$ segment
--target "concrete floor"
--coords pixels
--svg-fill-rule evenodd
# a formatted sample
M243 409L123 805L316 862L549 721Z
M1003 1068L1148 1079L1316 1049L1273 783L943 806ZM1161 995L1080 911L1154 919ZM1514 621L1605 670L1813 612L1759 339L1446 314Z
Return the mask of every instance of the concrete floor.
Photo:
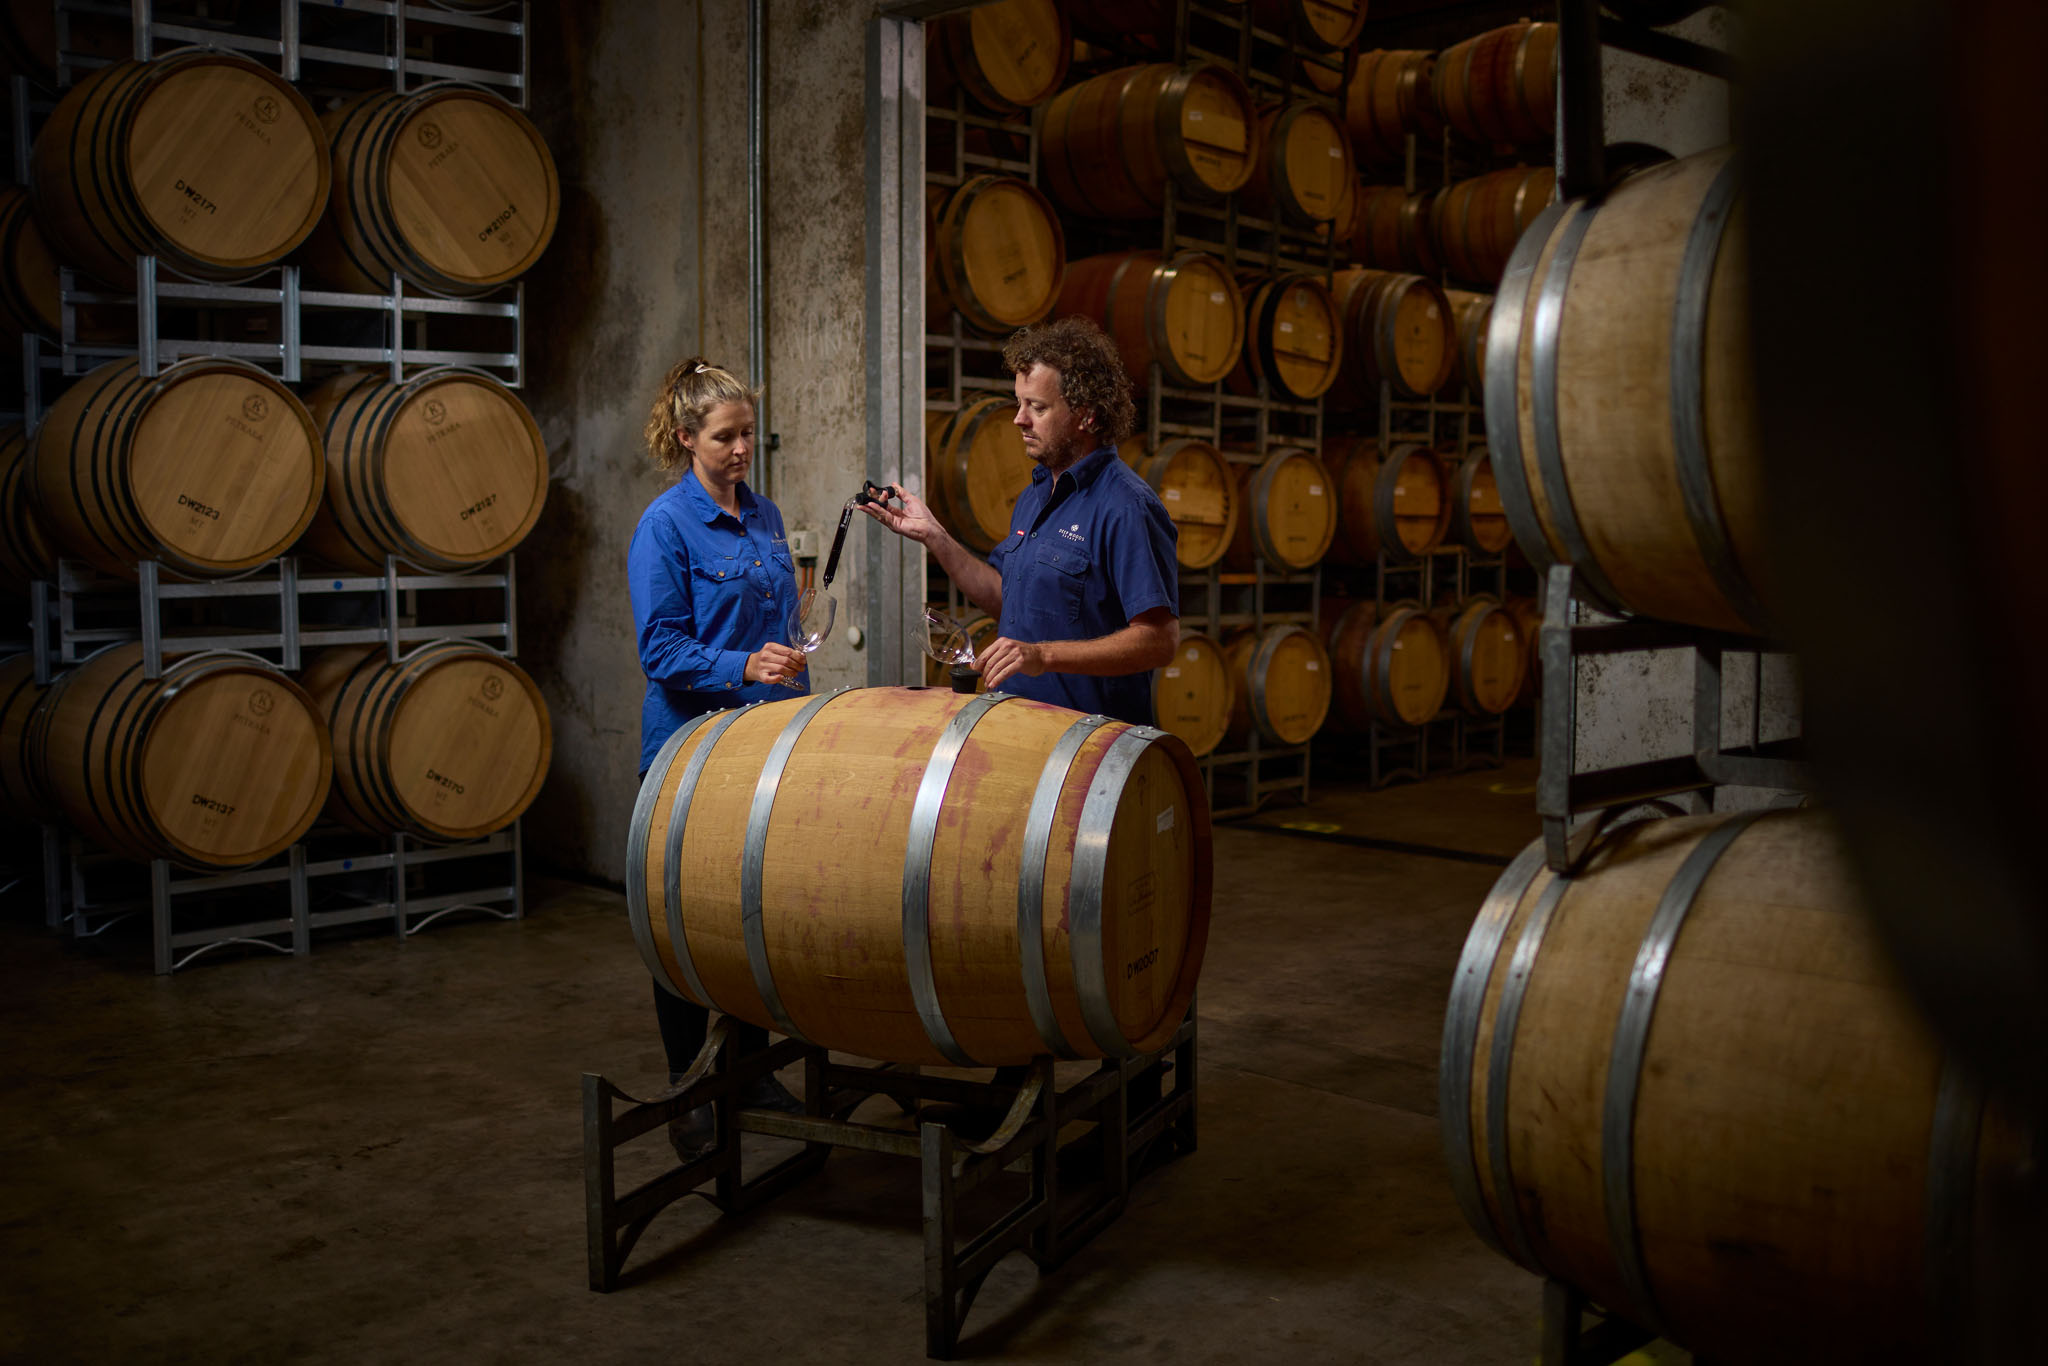
M655 1221L611 1296L586 1290L578 1075L587 1070L653 1088L661 1066L646 983L617 894L535 878L527 921L439 925L400 947L384 937L318 943L308 959L249 957L152 978L143 946L68 948L14 912L0 934L0 1359L30 1361L474 1361L905 1362L922 1358L921 1248L914 1163L846 1152L777 1205L738 1221L691 1200ZM1043 1281L1020 1255L996 1269L969 1318L960 1356L1025 1361L1509 1363L1533 1357L1539 1283L1480 1244L1456 1211L1439 1158L1434 1082L1442 1011L1458 949L1500 865L1534 834L1531 764L1373 793L1337 791L1217 832L1218 892L1202 995L1201 1149L1146 1178L1123 1219ZM1331 835L1443 846L1492 860L1458 860L1333 842Z

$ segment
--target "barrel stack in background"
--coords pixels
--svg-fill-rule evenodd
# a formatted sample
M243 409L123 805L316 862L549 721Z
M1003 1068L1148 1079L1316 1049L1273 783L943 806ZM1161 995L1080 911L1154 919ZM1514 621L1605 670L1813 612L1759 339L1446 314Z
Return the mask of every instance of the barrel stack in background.
M1256 724L1225 725L1203 663L1245 625L1300 627L1319 643L1332 633L1321 613L1369 601L1362 631L1402 613L1398 632L1419 660L1418 632L1447 630L1464 615L1429 608L1536 594L1514 551L1479 407L1493 288L1517 240L1554 193L1549 151L1556 66L1556 25L1526 22L1476 33L1444 50L1357 50L1366 7L1279 0L1181 11L1159 0L1083 5L1006 0L933 25L929 40L927 357L929 490L962 540L981 549L998 539L1030 466L994 436L963 443L960 432L984 432L1010 386L1006 372L978 362L973 341L1039 317L1037 281L1056 276L1049 316L1090 316L1112 336L1135 387L1140 429L1118 452L1159 494L1179 532L1183 634L1200 642L1154 683L1162 720L1204 755L1208 770L1266 761L1280 745ZM1506 742L1497 686L1480 707L1462 707L1450 666L1458 644L1444 635L1401 706L1351 707L1373 745L1382 731L1438 748L1437 766L1499 761ZM1004 278L1020 282L1018 307L998 320L961 263L969 205L997 194L1004 205ZM935 571L934 593L955 616L971 610ZM1347 740L1326 759L1351 768L1362 751ZM1518 713L1509 722L1526 741L1534 731ZM1249 739L1242 754L1212 735ZM1509 690L1527 702L1523 668Z
M397 903L485 856L512 856L511 879L493 864L489 881L519 883L516 821L547 775L551 727L537 687L494 643L513 644L511 553L539 518L549 482L546 447L517 390L524 356L516 281L546 250L561 210L554 159L526 114L488 87L400 75L410 90L362 90L376 66L321 47L327 15L306 17L305 88L226 48L158 46L150 61L128 60L129 16L73 14L68 70L82 72L35 131L28 187L0 189L0 349L67 353L63 370L45 366L40 409L0 435L0 598L47 594L49 679L28 653L0 662L0 807L27 820L68 826L81 888L136 859L192 870L284 866L283 852L302 840L344 841L385 854ZM418 15L438 54L518 83L525 37L483 36ZM233 359L221 337L270 342L302 335L302 378L274 358ZM34 80L57 79L55 35L9 27ZM451 301L386 333L393 285ZM96 653L55 632L85 595L94 630L118 642ZM418 350L505 351L481 370L422 364ZM137 315L154 318L155 372L106 351L135 348ZM364 372L334 353L390 347L398 361ZM60 268L115 303L61 300ZM141 579L141 607L110 608L109 585ZM349 663L345 706L323 695L337 657ZM440 621L467 622L485 641L431 639ZM285 263L303 268L315 305L279 283ZM94 896L62 911L81 935L102 903ZM160 945L194 938L159 927L158 972L172 971ZM242 890L284 899L285 875ZM239 913L245 902L205 910L209 926ZM396 19L337 18L357 31ZM439 844L431 870L408 852ZM144 610L161 642L144 651ZM291 914L304 952L304 899Z

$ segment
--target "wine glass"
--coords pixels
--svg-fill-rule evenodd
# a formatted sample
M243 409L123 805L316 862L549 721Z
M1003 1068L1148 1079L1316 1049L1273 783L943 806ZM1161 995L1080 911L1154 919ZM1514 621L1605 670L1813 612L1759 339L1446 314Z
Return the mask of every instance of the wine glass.
M947 614L928 607L925 612L926 633L919 640L925 654L942 665L973 665L976 661L975 646L966 624Z
M813 588L802 591L786 618L784 639L786 643L807 655L816 651L829 635L836 618L836 598L828 594L821 595ZM781 685L796 690L804 686L798 678L783 679Z

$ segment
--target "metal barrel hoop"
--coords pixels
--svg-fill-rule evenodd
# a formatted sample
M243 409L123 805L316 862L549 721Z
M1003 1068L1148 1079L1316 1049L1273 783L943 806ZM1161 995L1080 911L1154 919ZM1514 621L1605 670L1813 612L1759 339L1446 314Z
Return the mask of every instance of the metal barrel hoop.
M1017 920L1023 985L1032 1020L1042 1041L1056 1057L1072 1060L1082 1057L1066 1039L1052 1001L1043 945L1043 907L1046 879L1045 866L1050 847L1053 822L1073 764L1087 739L1111 718L1089 714L1072 723L1056 743L1041 772L1025 822L1017 908Z
M1563 461L1558 405L1563 316L1571 275L1580 249L1596 217L1598 208L1581 202L1580 211L1562 225L1548 269L1537 292L1531 332L1532 410L1538 471L1558 536L1587 596L1602 610L1624 615L1628 612L1583 535Z
M1110 1005L1107 971L1102 952L1102 916L1109 838L1124 784L1148 748L1166 734L1151 727L1133 726L1113 741L1094 775L1077 824L1069 901L1070 946L1074 980L1083 1019L1092 1040L1106 1057L1123 1058L1135 1055Z
M1479 1181L1477 1155L1470 1118L1474 1056L1485 992L1515 909L1545 863L1539 840L1522 850L1491 889L1463 948L1452 985L1440 1054L1438 1101L1441 1137L1454 1195L1470 1227L1501 1256L1510 1255L1486 1209Z
M811 1042L793 1023L783 1003L773 977L762 919L762 897L768 829L782 774L803 731L823 708L852 689L843 689L807 700L786 725L771 747L757 781L750 808L741 860L741 919L750 967L758 992L781 1033L805 1043Z
M1488 1167L1494 1187L1495 1204L1511 1257L1531 1271L1544 1272L1523 1216L1515 1186L1509 1141L1508 1106L1514 1052L1522 1007L1547 933L1565 892L1573 885L1571 877L1555 872L1526 919L1513 953L1496 1012L1488 1065L1486 1143Z
M906 840L901 885L901 932L908 981L919 1018L931 1043L948 1062L963 1067L980 1066L954 1038L937 991L930 935L930 894L933 851L948 784L971 731L990 710L1013 697L1009 694L994 692L974 696L954 714L939 737L926 764L914 801Z
M1738 837L1767 812L1753 811L1740 814L1711 830L1686 857L1660 899L1640 945L1615 1030L1606 1081L1601 1128L1602 1182L1609 1244L1632 1302L1636 1321L1661 1335L1666 1329L1651 1286L1636 1217L1633 1156L1635 1113L1649 1033L1662 983L1679 934L1701 888L1721 856Z
M1768 635L1770 622L1735 555L1714 483L1706 443L1704 373L1709 298L1719 254L1741 185L1739 161L1731 157L1715 177L1695 217L1684 250L1672 323L1670 351L1671 417L1677 474L1688 523L1717 588L1753 630Z
M1536 512L1524 464L1520 437L1518 357L1525 316L1530 306L1535 270L1543 249L1570 205L1562 203L1548 206L1517 243L1497 291L1486 334L1483 396L1488 436L1505 515L1520 547L1540 575L1557 562Z

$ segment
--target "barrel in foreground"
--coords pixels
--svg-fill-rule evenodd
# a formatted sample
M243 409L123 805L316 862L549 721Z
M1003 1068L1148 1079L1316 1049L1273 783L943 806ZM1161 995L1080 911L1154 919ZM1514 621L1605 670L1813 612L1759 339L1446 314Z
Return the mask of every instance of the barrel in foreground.
M1999 1118L1972 1098L1904 997L1870 933L1829 817L1806 809L1644 821L1604 836L1576 874L1548 870L1537 842L1497 882L1467 942L1450 999L1440 1074L1440 1119L1455 1192L1482 1239L1528 1268L1578 1287L1601 1305L1712 1359L1887 1362L1943 1360L1935 1326L1962 1322L1949 1278L1967 1261L1978 1191L1997 1189L2014 1171Z
M659 983L693 1000L816 1045L892 1062L1016 1065L1047 1054L1070 1058L1130 1057L1158 1048L1187 1013L1203 958L1211 893L1210 821L1204 789L1189 747L1171 734L1003 695L892 688L854 690L707 714L676 733L647 772L636 808L628 850L630 916L643 957Z

